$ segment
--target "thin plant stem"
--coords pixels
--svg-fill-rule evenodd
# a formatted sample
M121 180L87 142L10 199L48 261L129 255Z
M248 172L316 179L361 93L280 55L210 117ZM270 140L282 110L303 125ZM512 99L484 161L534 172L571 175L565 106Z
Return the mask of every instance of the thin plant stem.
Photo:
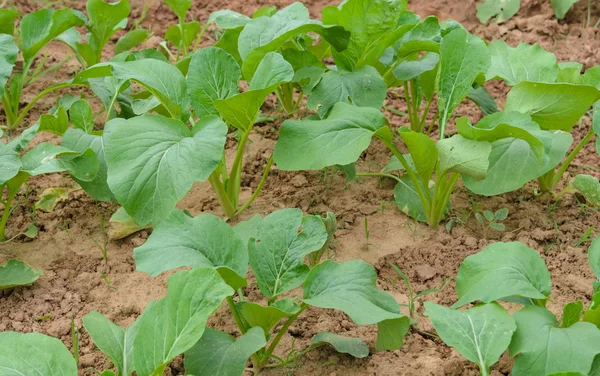
M247 209L258 196L265 184L269 174L271 167L273 163L273 156L271 155L264 170L260 181L258 185L249 199L239 208L237 210L233 215L233 218L237 216Z
M232 297L228 296L226 299L230 310L242 334L246 334L247 330L247 329L242 320L236 307Z
M82 83L81 84L75 83L63 83L61 84L54 85L44 90L34 97L28 104L21 112L19 116L14 123L10 127L10 129L16 129L23 120L31 108L42 98L46 95L52 92L64 88L69 87L88 86Z
M577 155L586 144L592 139L595 134L592 126L584 137L574 149L567 157L563 163L560 167L554 174L551 184L550 189L553 190L558 184L558 183L566 171L569 166Z
M432 101L428 101L424 110L422 117L420 121L419 128L419 133L423 131L425 124L426 119L429 112Z
M381 173L359 173L357 172L356 176L371 177L385 177L393 179L397 181L397 182L401 182L400 178L399 178L396 176L391 174Z
M291 325L300 315L308 306L307 304L303 303L301 307L297 313L288 318L288 319L284 324L275 337L267 349L265 355L261 361L261 368L263 363L268 360L270 356L273 352L283 336L287 331Z

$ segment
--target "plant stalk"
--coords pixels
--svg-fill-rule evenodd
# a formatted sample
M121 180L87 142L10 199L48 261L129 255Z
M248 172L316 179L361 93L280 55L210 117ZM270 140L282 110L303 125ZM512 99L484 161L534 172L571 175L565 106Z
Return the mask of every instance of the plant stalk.
M270 171L271 167L273 163L273 158L272 154L268 161L260 181L258 185L254 191L251 197L240 207L237 210L233 215L233 218L237 216L247 209L258 196L265 184Z
M218 171L218 169L209 176L209 181L218 199L220 204L224 211L227 217L233 216L235 212L235 208L230 201L228 196L225 191L223 183L220 181Z
M592 126L584 137L574 149L567 157L563 163L558 170L554 173L554 177L552 179L550 189L554 190L558 184L560 180L574 159L581 150L593 137L595 133Z
M249 126L247 130L243 133L241 138L238 144L234 161L232 165L227 186L226 192L230 202L234 208L238 206L241 172L242 166L242 162L246 144L253 126ZM235 214L235 209L231 212Z
M7 222L12 210L12 205L13 201L17 194L18 190L12 191L12 193L10 189L8 191L8 195L7 199L4 203L3 214L0 220L0 242L6 241L6 230ZM0 196L4 189L4 184L0 190Z
M300 315L307 308L309 304L303 303L299 311L295 314L289 317L277 334L267 349L264 356L260 361L259 367L256 368L260 370L264 364L269 359L279 342L283 336L287 331L291 325Z

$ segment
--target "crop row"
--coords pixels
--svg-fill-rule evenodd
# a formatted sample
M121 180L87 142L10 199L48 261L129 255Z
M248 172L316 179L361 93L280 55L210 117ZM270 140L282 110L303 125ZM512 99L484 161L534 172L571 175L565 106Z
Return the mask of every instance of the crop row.
M129 1L87 0L87 15L73 9L45 9L22 16L12 10L0 9L0 92L6 123L0 143L1 242L9 241L22 234L5 234L8 222L30 177L42 174L67 173L96 201L117 202L121 207L111 219L123 228L122 238L142 228L154 228L147 242L133 251L137 270L154 276L183 267L191 268L170 276L167 296L150 304L130 328L120 328L95 311L82 319L96 346L112 361L115 371L104 371L103 375L161 375L171 360L183 353L188 375L242 375L250 358L253 371L287 365L314 348L327 345L356 357L366 357L370 350L360 339L319 332L307 348L282 358L275 349L291 324L310 306L340 310L358 325L378 325L377 350L398 350L417 317L403 315L393 297L376 287L376 269L360 260L337 263L324 258L338 226L334 215L305 215L298 209L285 209L231 225L211 214L194 216L175 207L196 182L208 181L228 221L239 217L262 191L273 165L284 171L318 170L335 166L351 181L367 177L393 179L397 208L434 229L452 213L451 196L459 180L474 194L493 196L531 186L536 196L549 195L555 199L578 191L592 207L600 205L600 182L589 174L568 178L568 166L600 130L600 69L575 62L559 63L554 55L537 45L508 46L504 41L487 42L469 33L458 22L419 17L406 9L406 1L350 0L323 9L320 22L310 18L307 7L297 2L281 10L266 6L249 17L226 9L212 13L205 24L189 20L190 0L164 0L180 21L168 28L158 48L146 48L151 32L134 23L114 45L114 56L106 61L107 45L118 31L128 28ZM507 348L515 359L513 375L600 374L599 294L585 312L580 301L568 304L560 323L546 307L550 294L550 277L541 256L521 243L495 243L463 261L455 283L459 300L451 309L427 302L424 309L442 340L478 366L484 376ZM78 362L59 341L39 334L0 333L0 375L76 375ZM282 123L276 143L253 194L244 203L240 199L245 151L256 123L265 118L260 109L272 92L289 119ZM69 80L46 87L22 107L22 92L65 62L46 68L45 47L53 40L65 44L81 67ZM10 260L0 268L0 289L33 283L42 273L17 260ZM242 336L238 338L206 326L206 321L225 300ZM379 171L360 171L359 158L374 141L384 144L390 161ZM86 88L91 98L70 94L57 98L55 107L28 126L30 112L39 100L67 88ZM405 98L407 126L396 127L381 109L389 93ZM501 111L483 84L500 79L509 89ZM466 100L473 102L484 116L474 125L468 117L455 117L455 110ZM248 301L245 292L250 268L266 304ZM589 253L591 269L600 277L600 243L593 242ZM61 145L45 142L29 147L35 135L45 131L60 136ZM589 130L576 143L572 133L587 115L593 120ZM213 46L197 48L208 29L220 37ZM486 219L497 228L507 212L487 212ZM507 301L524 306L510 315L497 301ZM225 158L227 136L234 141L234 158ZM50 202L67 193L58 189L44 194ZM303 106L313 114L298 119ZM466 311L457 308L480 301ZM300 287L301 297L290 297Z

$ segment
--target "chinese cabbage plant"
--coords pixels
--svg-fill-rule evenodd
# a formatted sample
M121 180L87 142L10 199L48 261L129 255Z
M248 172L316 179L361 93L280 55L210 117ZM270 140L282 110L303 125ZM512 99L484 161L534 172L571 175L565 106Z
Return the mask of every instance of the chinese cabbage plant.
M116 373L106 370L102 375L130 376L133 372L140 376L155 376L162 375L167 365L176 357L192 348L209 329L205 328L207 320L218 308L226 296L233 294L233 289L226 284L216 271L210 268L197 268L192 270L178 272L168 278L168 293L164 298L150 303L136 321L127 328L123 328L113 323L101 314L94 311L83 317L83 324L95 344L108 358L113 364ZM0 337L0 374L18 375L74 376L78 375L76 361L64 345L57 339L36 333L25 334L14 332L1 332Z
M325 65L322 61L334 52L344 51L348 46L350 32L342 25L329 25L324 18L324 22L311 19L307 8L301 2L296 2L276 12L274 7L261 8L251 18L230 10L223 10L212 13L208 20L225 32L214 46L224 49L239 63L244 79L249 82L254 79L261 61L267 53L279 52L293 69L294 74L291 78L277 87L275 91L282 106L286 112L291 113L296 111L304 93L308 94L320 79L325 69ZM299 91L296 99L294 95L295 89ZM321 37L316 43L315 34Z
M498 242L487 247L477 254L467 257L460 266L456 281L456 290L459 299L450 309L430 302L425 303L425 315L429 317L442 340L466 358L479 366L482 375L490 375L490 368L507 349L515 360L511 374L516 376L575 375L596 375L600 370L600 326L598 281L594 282L592 300L586 310L581 300L565 304L560 321L545 305L550 301L551 285L550 275L543 260L536 251L518 242L506 243ZM600 237L592 242L588 252L589 263L596 276L600 277ZM512 316L498 303L502 301L515 303L524 306ZM481 302L466 310L457 309L472 302Z
M472 128L480 130L508 126L519 128L518 133L523 134L528 133L527 138L536 138L538 142L525 142L523 137L510 137L493 143L488 176L482 181L465 180L466 187L475 193L490 196L512 191L520 188L532 179L537 179L541 192L554 192L574 158L594 136L598 127L596 120L579 143L569 152L573 139L571 133L575 124L587 113L600 97L600 92L596 87L600 82L597 68L590 68L581 76L581 63L557 63L555 56L536 45L519 44L516 48L509 47L504 41L495 41L488 46L492 63L486 74L486 80L502 79L511 89L507 96L504 111L487 116ZM458 131L469 130L467 118L456 119ZM543 149L538 146L543 143Z
M207 330L199 341L185 353L184 362L187 373L198 375L242 375L249 357L256 372L264 367L282 366L296 358L284 360L275 353L278 343L298 317L311 306L339 310L345 313L358 325L378 325L377 349L398 349L410 325L408 318L400 313L398 304L393 297L377 288L375 269L361 260L338 263L327 260L310 267L304 260L322 249L328 242L328 232L323 220L317 216L303 215L299 209L282 209L263 218L258 216L232 227L210 213L194 217L176 210L156 227L146 243L134 250L136 269L154 276L182 266L214 268L229 286L237 291L237 302L231 295L225 299L242 335L236 340L227 333L216 330ZM348 353L356 357L368 356L368 348L361 340L328 333L319 333L313 339L311 345L298 353L303 354L315 348L330 343L339 351ZM263 298L256 302L248 301L243 288L248 285L246 278L249 265L252 270ZM295 297L291 292L302 286L301 297ZM282 327L273 331L279 322L283 322ZM216 347L224 350L215 352Z
M43 97L59 89L72 86L82 86L69 81L52 85L39 92L23 109L20 108L21 96L26 85L35 82L48 73L61 68L69 59L45 69L45 63L49 55L38 58L48 44L53 41L64 43L74 52L77 59L84 69L100 62L104 48L114 33L126 26L130 10L129 0L122 0L116 3L108 3L101 0L88 0L86 5L87 17L81 12L70 9L44 9L25 15L20 21L18 30L14 30L14 21L20 16L16 12L6 9L0 10L1 19L7 26L0 30L0 94L7 119L6 129L13 130L18 128L34 104ZM150 34L145 30L136 28L122 37L115 47L115 52L123 52L135 47L144 41ZM81 43L81 34L75 27L84 26L88 31L85 43ZM15 69L11 77L19 52L23 61L22 69Z
M511 136L512 127L504 127L494 130L473 130L441 140L436 143L424 134L412 131L406 127L401 127L397 133L393 131L384 115L376 109L365 107L358 107L345 103L337 103L325 119L286 120L281 127L280 136L274 150L274 159L278 167L283 170L316 170L329 166L337 165L344 166L354 164L368 147L373 137L382 141L392 153L393 157L392 163L386 167L387 171L403 170L404 174L400 177L390 174L358 172L356 176L385 176L395 179L398 183L395 190L396 201L400 209L416 219L426 222L435 229L446 214L452 190L460 178L481 179L486 177L493 142ZM395 140L399 138L408 150L408 155L402 154ZM525 137L527 142L534 142L538 141L519 133L517 137Z

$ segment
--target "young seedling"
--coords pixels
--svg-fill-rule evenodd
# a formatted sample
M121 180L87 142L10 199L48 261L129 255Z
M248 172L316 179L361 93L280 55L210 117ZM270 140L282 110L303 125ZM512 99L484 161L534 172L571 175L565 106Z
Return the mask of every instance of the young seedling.
M484 236L487 240L488 234L488 229L492 229L496 231L502 232L505 230L505 226L502 222L507 218L508 214L508 208L503 208L493 212L489 210L484 210L483 213L476 212L475 215L477 221L483 230Z
M472 139L458 135L439 141L437 144L426 136L402 127L397 134L409 150L409 157L405 157L396 145L394 133L384 115L376 109L365 107L358 107L341 102L332 108L327 118L322 120L286 120L282 126L279 139L274 150L274 159L278 167L283 170L294 170L317 169L333 165L348 165L357 161L364 150L368 147L373 136L381 140L393 154L395 169L405 171L401 177L390 174L357 173L356 176L384 176L395 179L398 183L394 192L398 206L403 211L414 218L427 222L433 229L437 227L448 211L450 196L455 185L461 177L468 175L480 180L486 176L491 146L490 142L477 140L475 136L467 133ZM508 137L508 133L495 133L485 139ZM348 136L361 140L350 144L346 142Z
M549 273L543 260L537 252L518 242L506 243L499 242L486 247L478 254L467 257L460 267L456 281L456 288L459 299L450 309L430 302L425 303L426 313L443 341L454 348L466 358L479 366L482 375L489 375L491 367L507 349L515 359L511 374L517 376L538 376L556 374L593 374L600 371L600 365L594 359L600 352L600 312L600 296L597 292L598 282L594 283L594 296L586 311L580 301L566 304L560 321L545 307L550 295L551 282ZM600 275L600 239L595 239L588 250L589 263L596 276ZM524 305L521 310L511 315L495 301L501 300ZM514 283L506 284L506 270L519 270L510 276ZM478 301L482 303L461 312L457 308ZM490 328L487 323L494 323Z
M580 237L578 240L573 243L573 247L577 247L584 243L592 242L593 238L594 226L590 226Z
M438 293L439 290L434 288L432 289L427 289L415 294L413 290L409 280L405 273L396 265L390 264L391 267L395 270L398 275L404 282L409 294L408 299L408 304L399 304L402 306L406 306L409 310L409 316L413 322L416 321L416 314L415 303L422 297L426 295L434 293ZM444 287L445 283L441 286Z
M339 351L358 357L368 356L368 349L360 339L344 337L331 333L318 333L307 348L295 351L283 358L277 354L279 342L301 314L312 306L344 311L356 323L361 325L378 323L380 330L376 345L377 349L391 349L401 347L402 339L409 327L409 319L400 314L398 305L392 297L375 287L376 272L372 267L360 260L338 263L326 260L311 268L304 263L306 256L320 250L328 240L328 232L322 218L310 215L304 216L299 209L282 209L263 218L257 216L232 228L224 222L209 214L192 217L176 210L155 229L145 244L134 251L137 269L153 276L181 266L202 265L215 268L237 294L237 302L232 295L226 298L231 313L242 336L236 339L227 333L216 330L207 329L199 342L185 353L186 372L201 375L216 374L218 367L226 366L231 374L241 374L246 366L247 358L251 358L254 373L261 369L288 365L307 352L329 343ZM256 277L257 283L266 305L249 301L244 293L248 263ZM302 286L303 299L284 297L285 293ZM226 344L230 350L217 354L211 350L218 343ZM246 350L237 357L227 356L237 348ZM167 261L161 257L166 251L170 256ZM283 321L281 328L276 325ZM276 270L275 275L268 270Z

